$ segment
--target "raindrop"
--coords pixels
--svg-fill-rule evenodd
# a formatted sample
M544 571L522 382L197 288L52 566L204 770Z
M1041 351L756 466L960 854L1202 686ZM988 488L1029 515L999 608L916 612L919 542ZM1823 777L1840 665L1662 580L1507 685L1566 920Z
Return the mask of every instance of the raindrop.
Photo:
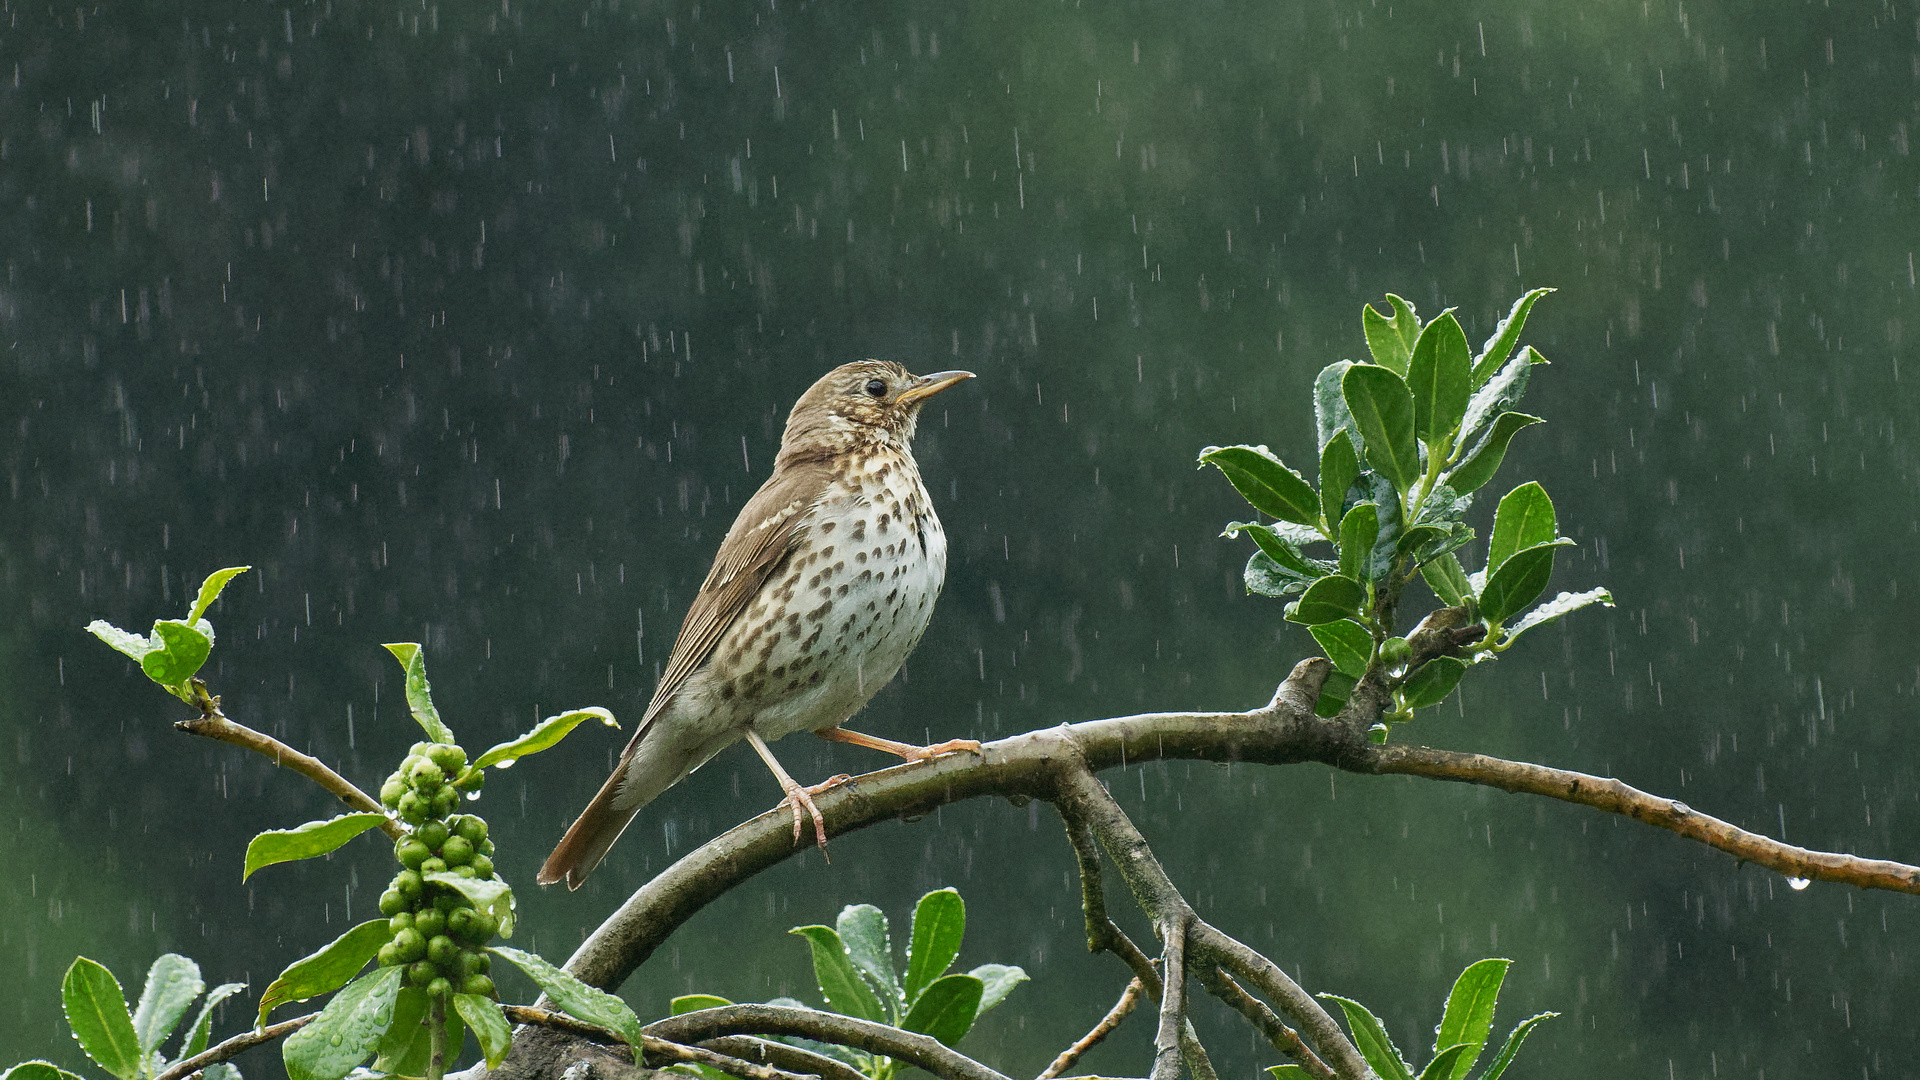
M1803 891L1809 886L1810 880L1806 878L1789 876L1787 879L1789 886L1796 891Z

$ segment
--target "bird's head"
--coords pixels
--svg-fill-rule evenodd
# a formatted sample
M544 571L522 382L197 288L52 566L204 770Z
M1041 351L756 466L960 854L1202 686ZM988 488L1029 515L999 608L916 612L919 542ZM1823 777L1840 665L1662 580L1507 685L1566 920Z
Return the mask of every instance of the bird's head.
M865 360L845 364L827 373L801 396L790 413L782 443L781 457L839 453L864 444L892 443L904 446L911 440L920 409L928 398L974 375L957 369L917 377L895 361Z

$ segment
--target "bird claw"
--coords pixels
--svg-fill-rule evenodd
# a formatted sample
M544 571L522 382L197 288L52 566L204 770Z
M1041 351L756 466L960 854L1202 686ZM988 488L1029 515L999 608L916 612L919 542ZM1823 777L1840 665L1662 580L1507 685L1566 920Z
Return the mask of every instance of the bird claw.
M826 843L827 835L823 815L813 800L813 796L820 795L852 778L846 774L840 774L812 787L802 787L796 784L787 789L783 804L792 810L794 843L797 848L802 844L804 820L802 814L803 808L812 821L817 842L825 860L831 862Z
M930 760L936 757L954 753L966 752L978 755L982 753L982 745L979 740L965 739L956 739L920 748L915 760Z

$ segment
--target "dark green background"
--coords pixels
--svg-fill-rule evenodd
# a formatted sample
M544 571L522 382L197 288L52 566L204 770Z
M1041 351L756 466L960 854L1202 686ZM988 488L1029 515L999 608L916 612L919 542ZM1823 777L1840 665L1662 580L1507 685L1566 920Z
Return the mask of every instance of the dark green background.
M981 373L928 411L918 453L953 541L947 592L920 651L859 724L893 738L985 737L1135 710L1252 706L1312 644L1238 581L1250 543L1215 536L1245 506L1193 457L1205 443L1264 442L1297 464L1314 453L1307 385L1323 363L1360 355L1359 304L1388 290L1459 314L1477 343L1524 286L1553 285L1526 338L1551 359L1527 404L1551 424L1523 434L1490 495L1532 476L1552 491L1570 536L1553 588L1612 587L1620 603L1535 634L1403 736L1615 776L1797 844L1917 860L1914 719L1915 398L1904 327L1914 304L1920 56L1912 3L1055 4L218 1L33 6L0 10L1 605L0 1061L39 1055L82 1066L56 1010L58 977L78 950L133 980L165 949L254 987L369 912L392 864L374 840L239 883L245 838L335 811L316 789L240 752L171 733L181 708L80 628L96 616L141 629L216 566L254 564L211 615L221 635L208 675L230 711L374 785L415 737L383 641L423 640L442 711L470 746L487 746L562 708L600 703L634 719L723 529L770 464L786 408L828 366L865 355ZM1485 954L1515 958L1500 1026L1554 1008L1515 1076L1913 1076L1920 1072L1920 926L1913 898L1785 881L1653 830L1583 809L1431 782L1178 762L1109 776L1204 916L1270 952L1309 987L1364 999L1422 1059L1452 975ZM965 1046L1010 1073L1030 1075L1101 1015L1125 981L1117 961L1085 956L1070 858L1049 811L980 802L845 838L756 880L688 925L625 988L649 1016L677 992L812 996L803 945L783 932L869 900L902 917L925 888L958 885L974 919L962 963L1018 962L1034 976ZM599 782L622 737L595 727L493 781L485 802L532 946L559 960L650 871L776 799L767 772L738 747L648 809L585 890L536 891L531 872ZM872 753L794 737L776 748L803 779L884 765ZM1210 1003L1198 1008L1225 1076L1278 1058ZM1142 1072L1152 1025L1133 1021L1086 1067Z

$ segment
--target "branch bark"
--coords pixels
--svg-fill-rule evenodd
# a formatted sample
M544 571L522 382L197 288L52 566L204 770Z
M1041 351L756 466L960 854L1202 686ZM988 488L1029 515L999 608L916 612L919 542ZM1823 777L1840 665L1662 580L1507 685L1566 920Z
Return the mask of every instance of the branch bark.
M282 1021L264 1028L250 1030L226 1040L198 1054L177 1063L158 1074L153 1080L181 1080L203 1070L210 1065L226 1061L245 1051L288 1035L305 1026L318 1016L317 1012Z
M1129 981L1120 998L1096 1026L1061 1053L1035 1080L1051 1080L1062 1075L1083 1055L1106 1038L1135 1007L1145 991L1144 984L1136 977Z
M1003 1075L954 1051L933 1038L881 1024L817 1010L782 1006L747 1004L697 1010L655 1022L643 1029L648 1035L683 1044L698 1043L729 1035L791 1035L853 1047L905 1061L946 1080L1011 1080Z

